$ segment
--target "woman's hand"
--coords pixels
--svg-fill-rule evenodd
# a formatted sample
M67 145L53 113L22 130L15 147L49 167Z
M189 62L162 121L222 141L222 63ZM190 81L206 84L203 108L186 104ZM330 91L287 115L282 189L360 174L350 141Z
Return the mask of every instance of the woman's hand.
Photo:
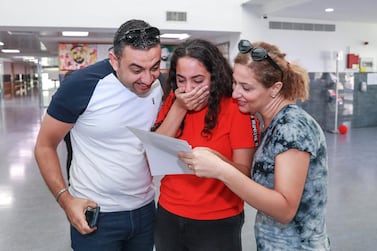
M226 162L221 159L216 152L206 147L195 147L192 152L179 152L178 155L179 159L186 163L191 170L193 170L196 175L200 177L213 178L221 179L220 178Z

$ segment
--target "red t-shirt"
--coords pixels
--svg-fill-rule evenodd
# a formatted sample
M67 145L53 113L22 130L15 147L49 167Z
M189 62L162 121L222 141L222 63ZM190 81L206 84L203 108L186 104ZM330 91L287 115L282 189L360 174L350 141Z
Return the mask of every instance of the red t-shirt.
M242 200L223 184L224 183L216 179L206 178L202 178L189 174L183 175L166 175L161 181L159 202L161 206L170 212L183 217L200 220L210 220L226 218L239 214L243 209L244 204ZM217 125L212 131L210 141L200 135L204 125L204 118L208 108L206 108L198 112L190 112L186 114L183 133L179 138L187 141L193 148L199 146L209 147L219 152L228 159L232 159L232 150L240 148L250 148L254 146L250 115L241 113L236 102L231 98L223 98L220 105L220 112L218 116ZM165 117L174 101L174 95L172 92L162 106L156 122L156 124L162 121Z

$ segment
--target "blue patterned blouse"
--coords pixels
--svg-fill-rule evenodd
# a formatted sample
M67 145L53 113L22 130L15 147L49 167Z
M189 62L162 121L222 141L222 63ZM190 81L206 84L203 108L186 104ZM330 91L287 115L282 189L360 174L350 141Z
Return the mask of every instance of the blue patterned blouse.
M253 163L252 178L257 182L268 188L274 189L274 160L277 155L293 148L310 153L311 157L310 161L310 165L301 201L297 213L291 222L287 224L280 223L262 212L258 211L255 220L255 233L257 245L259 251L294 250L301 250L324 251L330 250L329 240L327 234L325 218L327 199L327 185L328 171L327 148L324 133L316 121L307 113L302 109L296 105L288 105L279 112L268 127L263 133L261 143L255 155Z

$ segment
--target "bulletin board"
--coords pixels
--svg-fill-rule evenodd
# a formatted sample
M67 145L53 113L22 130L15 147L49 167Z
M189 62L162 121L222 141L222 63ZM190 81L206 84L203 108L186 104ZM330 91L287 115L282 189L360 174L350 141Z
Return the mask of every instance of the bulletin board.
M161 59L160 68L162 71L163 72L168 70L170 66L170 64L171 56L175 46L173 45L161 45Z
M74 44L59 43L59 67L60 71L64 71L75 70L83 68L96 62L97 58L97 46L92 44L72 43Z
M226 43L221 43L216 45L224 57L229 61L229 42L224 42Z

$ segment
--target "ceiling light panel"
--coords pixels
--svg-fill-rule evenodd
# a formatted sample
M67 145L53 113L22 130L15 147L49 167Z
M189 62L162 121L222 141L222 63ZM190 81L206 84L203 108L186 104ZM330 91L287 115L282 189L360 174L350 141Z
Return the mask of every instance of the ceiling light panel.
M83 37L87 37L89 33L90 32L82 31L63 31L62 34L64 36L68 36Z
M161 33L160 38L171 39L177 39L181 40L186 39L190 37L190 35L186 33L179 34L177 33L178 34L172 33L164 33L166 34L162 34Z
M1 51L4 53L20 53L20 50L16 49L2 49Z

